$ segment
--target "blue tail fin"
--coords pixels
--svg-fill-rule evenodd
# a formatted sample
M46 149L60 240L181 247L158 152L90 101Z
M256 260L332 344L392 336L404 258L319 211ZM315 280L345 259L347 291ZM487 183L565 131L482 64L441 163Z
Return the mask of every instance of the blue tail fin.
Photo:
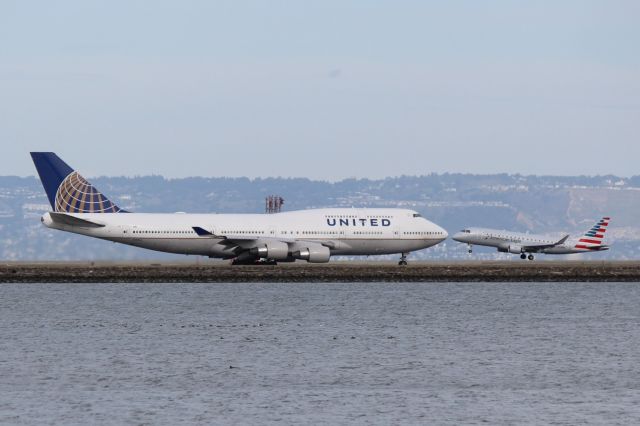
M70 167L53 152L32 152L31 155L50 203L54 212L81 213L112 213L125 212L109 200L77 172Z

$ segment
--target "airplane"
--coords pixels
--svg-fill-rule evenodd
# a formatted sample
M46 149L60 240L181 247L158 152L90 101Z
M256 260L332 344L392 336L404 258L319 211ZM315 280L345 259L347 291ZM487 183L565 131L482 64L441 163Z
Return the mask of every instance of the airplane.
M604 217L579 238L569 239L570 235L565 235L559 239L544 235L538 235L483 228L467 228L455 234L452 239L469 245L469 253L472 253L472 245L495 247L500 252L520 254L521 259L534 260L534 253L555 254L568 254L592 252L608 250L609 246L602 244L605 234L610 223L610 217Z
M93 185L52 152L32 152L31 156L52 208L40 218L45 227L157 251L190 255L199 255L232 260L232 264L253 264L304 261L312 263L326 263L333 256L400 254L399 265L407 265L407 256L410 252L434 246L449 237L444 229L412 210L391 208L324 208L266 214L238 214L134 213L123 210L105 196Z

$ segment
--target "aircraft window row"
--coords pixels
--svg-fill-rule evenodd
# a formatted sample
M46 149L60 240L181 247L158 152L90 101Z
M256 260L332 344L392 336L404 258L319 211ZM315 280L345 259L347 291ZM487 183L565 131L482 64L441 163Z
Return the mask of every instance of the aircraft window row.
M492 236L494 235L489 234L489 237L500 238L504 239L503 240L519 242L522 241L531 241L536 243L553 244L554 242L555 241L541 240L537 240L533 238L529 238L525 237L521 238L511 237L507 235L498 235Z
M392 218L392 216L386 215L367 215L366 218Z
M404 234L407 235L440 235L443 233L439 232L421 232L415 231L417 232L409 231L405 231Z
M135 234L192 234L193 232L194 231L174 230L133 230L132 233Z
M265 231L242 230L241 230L221 230L223 231L219 231L223 234L257 234L261 235L265 234Z
M305 235L338 235L338 232L334 231L302 231L302 234Z
M489 237L501 238L512 241L517 242L521 242L521 240L516 238L504 235L496 235L494 236L490 234ZM528 238L524 238L525 241L537 242L538 243L553 244L554 242L555 241L543 240Z
M363 231L355 231L354 234L361 235L383 235L383 232L377 231L369 231L371 232Z

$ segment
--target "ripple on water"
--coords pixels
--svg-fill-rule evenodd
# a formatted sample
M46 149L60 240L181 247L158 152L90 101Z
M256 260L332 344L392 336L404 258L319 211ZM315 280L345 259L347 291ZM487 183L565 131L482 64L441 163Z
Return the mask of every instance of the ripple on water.
M555 283L394 284L390 283L317 284L15 284L0 285L0 422L29 424L144 423L162 424L217 423L419 423L455 424L466 423L640 423L640 332L640 288L637 284Z

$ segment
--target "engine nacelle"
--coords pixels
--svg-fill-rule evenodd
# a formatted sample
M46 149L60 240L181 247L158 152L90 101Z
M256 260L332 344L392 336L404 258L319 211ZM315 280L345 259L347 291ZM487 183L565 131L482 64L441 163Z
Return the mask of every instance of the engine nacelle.
M502 246L498 247L498 251L504 253L520 254L523 253L522 246L518 245L510 245L508 246Z
M252 248L250 251L251 254L260 258L265 258L277 260L286 260L289 256L289 249L287 244L283 242L277 241L270 241L261 246Z
M325 263L329 262L330 256L330 249L327 247L319 245L315 245L306 247L294 252L293 254L294 258L306 260L311 263Z
M522 247L518 245L514 245L516 246L509 246L509 253L516 254L522 254L523 252Z

